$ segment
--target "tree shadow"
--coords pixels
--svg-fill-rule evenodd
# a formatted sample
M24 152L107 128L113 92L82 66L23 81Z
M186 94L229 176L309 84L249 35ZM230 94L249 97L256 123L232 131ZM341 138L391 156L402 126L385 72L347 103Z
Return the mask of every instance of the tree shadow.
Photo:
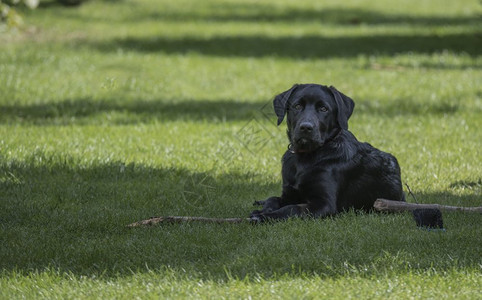
M150 228L126 228L126 224L153 216L166 215L186 215L216 217L242 217L248 215L253 200L279 193L280 183L261 183L253 174L196 172L181 168L159 168L119 162L103 163L87 166L78 165L73 158L37 153L24 161L0 161L0 267L3 271L23 273L52 269L77 275L98 276L128 276L135 272L169 269L181 273L189 272L193 277L226 279L226 272L235 277L292 273L340 276L347 272L346 267L358 269L377 267L375 274L383 270L452 269L455 258L457 268L478 268L479 257L478 246L462 247L458 245L473 245L473 237L466 230L481 221L479 216L454 213L444 214L447 233L431 233L418 230L409 214L395 215L346 213L334 218L319 220L295 220L258 226L247 224L206 224L198 223L163 225ZM475 195L462 196L444 192L417 195L420 201L445 204L480 205L480 199ZM450 255L451 260L444 259L444 255Z
M382 116L387 116L391 117L400 116L427 115L450 115L461 111L465 111L468 109L458 102L446 100L432 101L421 101L416 98L394 98L396 99L391 99L387 102L380 103L375 101L369 101L365 100L355 102L355 113Z
M296 6L273 5L266 3L227 3L217 4L202 3L180 10L173 9L169 7L150 8L132 5L132 13L120 19L115 16L109 20L109 14L101 17L94 15L73 15L72 17L89 21L98 20L124 23L129 22L136 23L150 21L187 22L217 22L221 23L232 22L258 23L262 22L277 23L310 23L331 24L344 26L373 25L416 25L439 26L466 26L477 25L481 23L480 15L460 16L417 16L393 12L388 14L379 11L361 8L333 7L315 7L307 8Z
M360 55L392 55L404 53L411 53L430 54L445 51L463 53L473 56L479 56L481 52L480 47L482 43L480 34L471 33L460 33L462 34L430 35L399 35L349 36L332 37L313 35L308 35L297 37L240 36L217 36L208 38L194 37L173 38L161 36L143 37L128 37L105 42L83 42L79 46L88 45L101 51L112 52L120 50L144 52L148 53L155 52L170 54L179 54L198 53L203 55L227 57L265 57L269 56L299 58L299 59L341 57L354 57Z
M105 122L119 124L141 123L155 121L202 121L217 122L243 120L248 120L259 114L265 105L259 102L240 102L233 100L200 100L170 101L121 101L112 99L96 101L88 99L77 99L60 102L28 105L22 106L15 105L7 106L0 106L0 123L31 123L39 125L62 124L69 124L74 123L78 124L89 123L98 116ZM104 114L120 114L120 117L107 120Z
M114 14L109 21L109 15L65 14L67 18L76 18L86 22L99 21L140 23L146 21L213 22L226 23L236 21L255 23L260 21L293 23L300 22L320 22L320 24L355 25L387 25L444 26L467 26L465 33L404 34L379 34L368 36L334 36L312 35L272 37L262 35L240 36L224 36L202 37L190 36L177 38L155 35L144 37L129 37L98 41L79 40L70 44L76 47L88 47L107 52L114 52L119 50L143 52L154 52L170 54L179 54L198 53L204 55L226 57L286 57L304 59L312 58L353 57L360 55L393 55L402 53L429 54L447 51L467 54L474 57L481 56L482 41L480 32L475 30L476 26L482 23L479 15L463 17L424 16L416 16L400 14L386 14L372 10L357 8L310 8L288 7L265 4L246 4L241 2L218 5L203 4L178 11L167 8L149 9L133 5L131 13L122 18ZM443 68L444 64L425 67ZM481 66L468 66L479 68Z
M482 178L478 178L478 180L472 180L474 181L468 180L461 180L454 182L451 185L450 183L450 188L454 189L458 188L459 189L477 189L482 191Z
M60 102L24 105L0 105L0 124L64 125L69 124L83 125L88 124L104 123L120 125L155 122L178 121L199 121L216 123L228 121L248 121L254 118L261 118L275 122L276 117L272 108L272 100L249 102L242 102L231 100L184 100L176 101L162 100L148 101L144 100L130 101L117 98L116 99L94 100L81 98L83 99L71 99ZM464 106L454 101L421 102L416 99L395 99L382 103L362 99L356 101L355 114L395 116L410 115L436 115L453 114L468 109Z
M86 0L68 1L62 1L64 2L57 0L41 0L38 5L37 9L42 9L63 8L75 8L80 6L87 2ZM118 4L120 3L118 2L123 2L126 0L97 0L95 1L100 1L108 3L113 5Z
M290 7L276 6L258 3L254 4L236 3L224 3L226 4L213 6L203 10L197 10L171 11L165 10L152 12L142 17L142 21L145 18L156 20L177 21L183 22L190 21L223 22L228 22L232 21L241 22L317 22L325 24L354 25L364 24L369 25L396 25L400 24L417 25L445 25L449 26L464 25L475 25L481 23L480 16L455 17L431 16L424 17L393 13L394 14L386 14L372 10L357 8L310 8Z
M0 234L2 241L0 248L0 270L30 271L51 268L73 272L77 274L126 273L149 266L189 265L190 258L184 253L175 253L178 245L187 250L195 246L182 239L195 238L190 234L183 231L187 226L167 227L157 233L147 229L137 231L127 228L127 224L153 216L168 215L199 215L209 217L248 217L254 200L264 198L266 192L278 190L279 185L253 182L253 174L239 174L233 173L218 175L205 172L194 172L180 168L156 168L132 163L127 165L121 162L103 163L88 167L75 166L72 158L38 152L22 162L0 160ZM142 249L147 251L141 255L133 254ZM194 254L203 259L201 253ZM176 242L168 246L164 243ZM157 235L158 241L152 240Z

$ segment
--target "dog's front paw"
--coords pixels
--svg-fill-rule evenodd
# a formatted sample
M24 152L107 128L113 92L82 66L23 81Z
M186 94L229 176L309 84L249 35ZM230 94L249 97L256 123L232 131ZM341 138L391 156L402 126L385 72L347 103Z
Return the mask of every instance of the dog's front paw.
M256 224L264 223L268 219L266 215L264 214L262 210L256 210L252 212L251 213L249 218L251 223Z
M251 217L255 217L260 215L264 212L261 210L255 210L251 212L250 217L251 219Z
M254 201L253 204L253 206L264 206L264 205L266 201L267 200L257 200L259 201Z
M268 219L262 214L258 214L260 215L251 215L249 219L252 224L259 224L263 223Z
M262 223L262 218L259 216L250 216L249 221L250 219L250 223L254 224L258 224Z

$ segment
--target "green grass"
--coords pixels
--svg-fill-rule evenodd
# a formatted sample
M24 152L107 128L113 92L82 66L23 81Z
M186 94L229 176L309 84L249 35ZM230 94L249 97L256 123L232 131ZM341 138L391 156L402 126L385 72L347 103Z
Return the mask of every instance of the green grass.
M20 31L0 34L0 298L244 298L424 298L478 298L481 293L481 216L476 214L444 213L446 232L419 231L409 213L392 215L348 213L324 220L293 220L260 226L248 225L180 224L130 230L124 225L156 215L196 215L212 217L239 217L248 215L253 201L281 193L280 158L287 145L284 124L278 129L269 105L274 95L298 83L312 82L333 85L354 99L357 105L349 123L351 131L361 140L394 154L401 164L403 181L409 184L420 202L467 206L482 206L482 101L481 4L477 1L342 1L237 1L233 0L185 1L130 0L113 2L92 0L77 8L66 8L47 1L36 11L23 11L27 25Z

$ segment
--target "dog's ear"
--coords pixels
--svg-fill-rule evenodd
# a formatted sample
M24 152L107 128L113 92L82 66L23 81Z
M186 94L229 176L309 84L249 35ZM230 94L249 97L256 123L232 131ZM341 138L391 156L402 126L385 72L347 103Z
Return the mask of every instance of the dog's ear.
M329 88L330 90L333 94L337 106L338 112L337 116L338 122L341 128L347 130L348 128L348 120L350 117L353 111L355 105L353 100L349 97L338 91L335 87L331 86Z
M276 96L273 101L274 110L278 118L277 126L278 125L279 126L283 120L287 110L287 107L288 101L290 97L293 92L298 86L298 84L294 84L293 87L286 91Z

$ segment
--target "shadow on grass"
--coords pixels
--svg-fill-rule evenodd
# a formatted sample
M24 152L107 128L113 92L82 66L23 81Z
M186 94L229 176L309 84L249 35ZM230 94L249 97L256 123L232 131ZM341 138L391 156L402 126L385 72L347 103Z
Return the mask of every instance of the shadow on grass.
M260 116L274 121L276 118L272 109L271 100L255 102L239 102L231 100L189 100L173 102L169 101L147 101L143 100L133 101L110 99L96 101L88 99L76 99L61 102L26 105L0 105L0 123L24 123L42 125L88 124L101 122L120 125L124 124L172 121L203 121L212 122L235 121L243 120L247 121ZM396 99L392 101L380 104L373 103L369 101L356 101L355 114L373 114L379 116L428 115L435 115L452 114L467 109L454 102L443 101L422 103L414 99Z
M68 1L62 1L64 2L57 0L43 0L39 2L38 9L42 9L63 8L75 8L80 6L87 2L86 0ZM102 1L113 5L117 4L118 6L119 2L123 2L126 0L95 0L99 2Z
M278 23L310 23L317 22L321 24L330 24L354 26L361 25L393 25L464 26L477 25L481 23L480 15L460 16L436 16L420 16L396 13L384 13L379 11L360 8L334 7L315 7L307 8L296 6L273 5L266 3L251 3L247 4L242 2L209 4L200 2L195 5L177 10L170 7L149 8L135 5L131 6L131 14L122 19L108 15L94 15L76 14L71 17L88 22L94 21L123 22L121 23L131 22L135 23L151 21L186 22L217 22L221 23L232 22L258 23L263 22ZM41 3L41 7L46 6Z
M194 20L228 22L226 21L258 22L262 21L273 22L319 22L325 24L354 25L364 24L369 25L380 25L384 24L397 25L405 24L416 25L444 25L448 26L477 24L480 23L480 16L458 17L447 17L429 16L425 17L400 14L387 14L371 10L359 8L301 8L297 6L287 8L265 4L226 3L225 5L212 7L209 14L203 15L196 11L173 13L175 14L156 13L152 13L149 17L162 20L178 20L183 21Z
M125 101L107 100L95 101L87 99L77 99L56 103L51 103L22 106L0 106L0 122L25 122L37 124L73 123L86 121L98 115L106 122L120 124L138 123L154 121L209 121L216 122L251 119L254 115L262 110L266 103L258 102L241 102L225 100L218 101L200 100L172 102L168 101ZM122 114L119 118L109 120L104 117L111 114Z
M482 178L478 178L480 179L472 181L465 180L461 180L454 182L450 185L450 188L470 189L477 189L482 190Z
M411 215L360 214L347 213L331 219L302 221L296 220L258 226L247 224L175 224L144 228L128 229L125 225L138 220L158 215L197 215L215 217L241 217L250 214L252 200L275 194L279 191L279 183L260 184L252 174L222 174L198 173L179 168L154 168L142 165L115 163L99 163L93 166L78 166L69 158L38 153L24 162L0 162L0 268L5 271L28 272L52 269L77 275L116 276L148 271L168 269L194 277L227 279L226 271L235 277L291 273L337 276L362 270L367 266L372 272L419 270L444 270L454 268L477 268L480 261L479 245L474 244L479 216L456 214L444 215L447 233L432 233L416 229ZM418 195L420 201L436 201L441 204L462 203L467 206L481 204L478 195L459 196L447 193Z
M253 174L226 174L219 176L207 173L198 173L179 168L152 168L144 165L126 164L118 162L85 167L74 167L72 159L55 155L50 156L40 152L23 162L6 162L0 159L0 234L2 241L0 248L0 270L40 270L50 267L81 274L100 273L106 271L111 274L128 272L146 267L191 264L192 260L203 257L202 252L188 254L191 250L202 247L186 226L167 226L158 233L148 229L139 231L127 228L127 224L153 216L168 215L197 215L213 217L248 217L253 201L266 197L265 193L279 189L279 184L262 184L253 182ZM208 238L216 240L216 235Z
M431 35L388 35L332 37L313 35L309 36L291 37L245 36L220 36L208 38L194 37L172 38L160 36L144 37L129 37L105 42L91 43L83 41L79 46L88 45L101 51L112 52L122 49L126 51L155 52L171 54L181 54L196 53L213 56L234 57L264 57L273 56L277 57L308 58L353 57L360 55L392 55L404 53L413 53L430 54L445 51L464 53L473 56L481 56L480 46L482 42L480 34L472 33L459 33L461 34Z

